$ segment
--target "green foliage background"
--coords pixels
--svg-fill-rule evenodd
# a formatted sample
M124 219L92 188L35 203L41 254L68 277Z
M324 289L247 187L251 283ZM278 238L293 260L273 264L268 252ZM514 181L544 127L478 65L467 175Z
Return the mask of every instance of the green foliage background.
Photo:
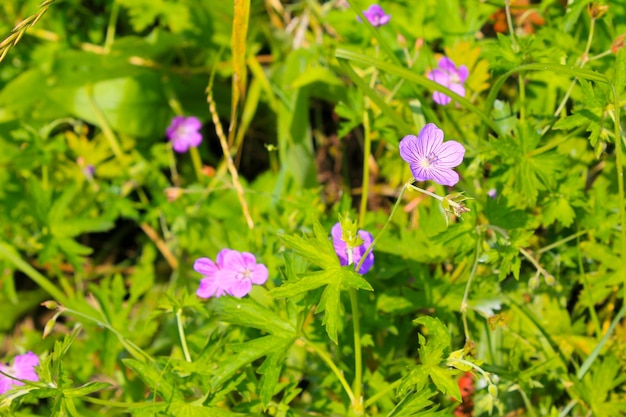
M393 19L378 29L356 20L370 4L360 1L71 0L59 1L8 0L0 3L0 32L8 37L0 46L0 267L0 356L7 361L26 350L40 354L39 381L0 395L0 413L21 416L242 416L246 415L307 416L323 415L416 416L452 415L465 397L456 383L463 371L475 374L476 391L471 395L473 415L621 416L626 412L624 303L626 246L622 112L626 79L626 6L622 2L540 1L510 10L513 29L496 34L497 16L506 16L505 2L409 0L380 3ZM412 175L396 149L403 136L416 133L430 121L467 148L460 181L452 190L430 182L422 185L440 196L462 192L469 211L460 218L445 212L440 201L411 191L399 192ZM251 252L270 269L270 280L243 299L223 298L202 301L194 295L201 277L191 269L194 259L214 256L226 247ZM328 237L338 213L349 214L376 237L393 213L375 248L376 265L365 277L340 266ZM195 153L175 155L163 135L172 117L180 113L202 119L204 142ZM443 54L471 71L463 98L424 77ZM444 108L431 100L435 90L450 94L454 102ZM362 411L352 395L363 392ZM220 142L218 121L226 131Z

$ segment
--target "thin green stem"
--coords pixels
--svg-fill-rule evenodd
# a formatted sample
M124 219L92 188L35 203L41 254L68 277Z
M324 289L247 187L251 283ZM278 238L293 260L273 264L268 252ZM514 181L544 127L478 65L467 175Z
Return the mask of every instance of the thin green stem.
M371 245L367 249L362 256L355 270L358 271L360 270L367 256L373 249L380 238L384 233L389 225L399 205L406 190L411 184L411 182L407 182L402 188L388 218L380 231L374 239Z
M525 119L525 105L526 101L525 86L523 75L521 73L518 75L519 93L519 112L520 122L524 123Z
M68 314L86 319L110 331L118 337L118 339L121 343L135 359L145 362L153 362L154 359L133 342L129 340L110 324L106 320L102 320L91 316L77 310L63 306L61 308L63 312Z
M335 364L328 354L323 350L316 346L314 343L303 337L300 339L308 346L315 351L315 352L326 364L335 375L346 392L350 400L351 404L353 404L355 400L355 397L351 387L345 378L342 372Z
M362 383L362 353L360 329L360 315L359 311L357 289L351 288L349 292L353 319L354 347L355 369L355 377L353 383L354 398L352 404L353 411L357 414L362 414L363 410Z
M14 247L4 242L0 242L0 256L10 262L19 270L27 276L52 297L61 303L66 304L70 302L69 298L61 291L49 280L25 261Z
M533 258L531 254L523 248L519 247L519 251L536 269L538 273L542 274L545 278L552 277L552 275L547 272L537 261L537 260Z
M204 179L204 177L202 171L202 163L200 155L198 149L195 147L190 147L189 149L195 173L199 183L202 184Z
M541 254L551 250L571 240L573 240L589 232L585 231L579 231L579 232L555 242L536 251L537 254Z
M462 315L462 319L464 328L465 338L466 342L471 340L469 329L467 321L467 311L469 294L472 282L476 274L477 266L479 261L480 251L482 240L482 234L479 227L476 228L477 234L477 238L475 250L475 256L471 271L468 279L463 297L461 304L460 311Z
M186 361L191 363L192 361L187 344L183 325L182 320L182 316L183 310L179 308L176 313L176 316L178 331L184 356Z
M510 7L511 0L505 0L505 13L510 34L513 48L514 53L515 52L519 52L519 45L518 45L515 33L515 28L513 22Z
M108 23L105 41L104 48L105 53L109 53L115 37L117 21L120 7L118 1L114 0L112 4L111 14Z
M370 174L369 163L369 159L371 152L371 129L369 116L369 112L366 105L366 108L363 113L364 140L363 161L363 172L361 192L361 199L359 215L359 226L361 229L364 225L369 193L369 185L370 181L369 178Z
M582 256L582 251L580 247L579 239L577 239L577 249L577 256L579 271L581 277L584 285L584 291L587 296L587 301L589 313L595 328L595 333L598 337L601 333L601 325L594 307L594 302L592 296L591 289L588 278L584 269L583 261Z
M620 115L621 109L619 105L619 95L614 85L611 85L613 91L615 120L614 125L617 172L618 188L618 200L620 209L621 225L622 255L622 266L626 261L626 207L624 192L624 174L623 170L624 166L622 141L620 139L622 136L621 132ZM624 301L626 301L626 274L622 269L623 281Z
M402 381L403 380L399 379L390 384L388 387L379 391L374 395L369 398L364 404L364 409L366 409L377 402L378 400L386 395L391 391L395 390L402 382Z

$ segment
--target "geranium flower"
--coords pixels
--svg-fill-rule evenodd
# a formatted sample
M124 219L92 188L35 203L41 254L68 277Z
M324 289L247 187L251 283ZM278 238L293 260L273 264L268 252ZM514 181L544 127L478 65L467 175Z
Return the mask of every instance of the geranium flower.
M34 368L39 365L39 359L37 355L31 352L24 353L26 354L16 356L12 366L5 365L0 363L0 371L19 379L31 381L39 381L39 378ZM21 386L25 384L22 382L4 375L0 373L0 394L4 393L15 386Z
M256 258L251 253L245 252L244 253L229 249L223 249L218 253L215 264L210 258L200 258L194 262L194 270L204 275L196 294L202 298L220 297L226 295L230 295L241 298L249 293L253 284L261 285L267 281L268 275L268 271L265 265L256 263Z
M224 256L225 272L228 276L229 286L227 290L229 294L238 298L242 298L250 292L253 284L260 285L265 283L268 278L268 271L265 265L256 263L256 259L254 255L247 252L230 251Z
M432 180L442 185L454 186L459 180L459 175L450 168L458 166L463 160L465 149L461 144L455 141L449 141L443 143L444 132L433 123L429 123L420 131L417 137L413 135L408 135L403 138L399 145L400 154L403 159L410 164L411 171L416 180L421 181Z
M182 116L175 116L166 131L166 135L171 143L174 150L179 153L186 153L190 147L198 147L202 141L202 136L199 130L201 129L202 125L199 119L193 116L188 117Z
M220 297L227 294L231 284L230 277L224 270L226 265L225 260L226 254L232 250L223 248L218 254L215 262L208 258L199 258L194 263L193 269L205 277L200 281L200 285L196 292L197 295L202 298Z
M432 70L426 75L428 79L446 87L461 96L465 97L465 89L463 85L469 74L468 69L464 64L457 68L453 61L446 57L442 57L438 63L438 68ZM452 101L450 97L440 92L433 92L433 98L436 103L442 105L446 105Z
M335 251L340 260L340 264L343 266L354 264L355 270L365 252L373 243L373 236L368 232L361 230L358 231L358 236L363 242L362 244L356 247L350 246L343 238L343 233L341 223L336 223L331 230L331 234ZM374 256L373 251L370 251L366 257L358 273L363 274L367 273L372 267L374 263Z
M383 26L389 22L391 18L391 15L386 14L380 5L376 4L372 4L367 10L363 11L363 14L370 24L375 27Z

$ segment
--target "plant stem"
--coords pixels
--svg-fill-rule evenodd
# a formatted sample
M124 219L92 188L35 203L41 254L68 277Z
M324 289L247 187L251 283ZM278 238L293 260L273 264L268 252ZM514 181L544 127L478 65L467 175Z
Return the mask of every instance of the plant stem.
M315 352L326 364L330 369L336 376L340 383L343 387L350 400L351 404L353 404L355 400L354 394L350 386L344 376L342 372L335 364L328 354L306 338L302 337L301 339L305 344L315 351Z
M466 342L471 340L469 329L467 321L467 313L466 313L468 304L467 303L472 282L476 273L479 258L482 239L482 235L481 231L479 227L476 228L477 234L477 238L475 250L475 256L471 271L468 279L463 297L461 304L460 311L462 315L462 319L464 328L465 338Z
M369 100L366 100L366 108L363 113L364 139L363 162L363 170L361 199L359 215L359 228L364 227L365 216L367 209L369 190L370 177L369 163L369 159L371 152L371 129L368 108Z
M189 149L191 158L195 173L199 183L202 184L204 179L204 177L202 171L202 162L199 153L198 149L195 147L190 147Z
M176 313L176 317L179 336L181 341L181 344L184 355L186 361L190 363L192 362L185 336L184 329L182 321L182 315L183 311L180 307Z
M106 33L104 48L105 53L109 53L115 37L117 20L118 18L120 6L117 0L114 0L112 4L111 14L109 20Z
M354 347L355 369L355 377L353 383L354 401L353 399L352 407L355 412L363 412L362 381L362 352L360 330L360 316L358 302L357 289L351 288L349 292L353 319Z
M367 256L373 249L375 245L386 230L392 219L399 205L402 200L403 195L406 190L411 184L412 180L404 185L401 190L388 218L380 231L374 239L372 243L366 250L363 254L355 270L358 271L360 270Z
M392 391L398 387L402 382L401 378L400 380L395 381L389 385L389 386L384 389L379 391L374 395L369 398L364 404L365 409L374 404L381 398L388 394L391 390Z

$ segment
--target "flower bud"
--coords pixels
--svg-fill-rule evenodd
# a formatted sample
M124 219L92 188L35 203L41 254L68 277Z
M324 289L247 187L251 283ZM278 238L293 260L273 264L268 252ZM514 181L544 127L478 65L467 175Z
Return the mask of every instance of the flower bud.
M612 53L616 54L618 51L624 47L624 39L626 35L625 34L621 34L615 39L611 45L610 49Z
M498 397L498 389L496 385L490 384L489 383L488 390L488 391L491 397L495 399L499 398Z
M602 17L607 11L608 10L608 6L606 5L602 5L595 3L591 4L587 4L587 9L589 16L593 19L598 19Z

